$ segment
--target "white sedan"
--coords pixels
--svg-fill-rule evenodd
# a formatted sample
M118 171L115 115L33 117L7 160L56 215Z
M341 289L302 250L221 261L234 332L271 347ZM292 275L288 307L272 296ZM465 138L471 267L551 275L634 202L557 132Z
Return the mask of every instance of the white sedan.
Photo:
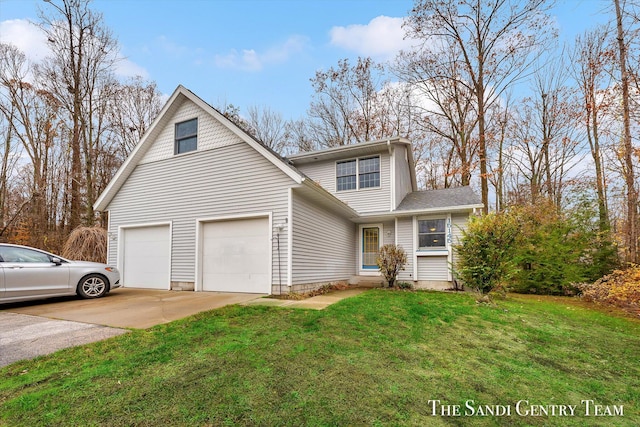
M77 294L84 298L98 298L103 296L112 289L120 287L120 274L115 267L100 263L68 260L56 255L40 250L24 246L8 244L0 244L0 303L15 302Z

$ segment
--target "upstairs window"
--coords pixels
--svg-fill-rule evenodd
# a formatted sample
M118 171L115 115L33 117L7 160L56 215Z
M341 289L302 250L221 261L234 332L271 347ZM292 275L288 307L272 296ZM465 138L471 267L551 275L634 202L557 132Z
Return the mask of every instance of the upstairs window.
M352 190L356 189L356 160L337 162L337 168L336 172L337 176L337 191Z
M175 155L197 150L197 131L198 125L197 118L183 122L175 124L175 144L174 149Z
M367 188L380 187L380 156L364 158L336 162L336 191L355 190Z
M441 249L446 247L445 219L431 219L429 220L418 220L418 227L419 249L423 250L434 249Z
M380 156L375 157L359 159L359 188L363 188L380 187Z

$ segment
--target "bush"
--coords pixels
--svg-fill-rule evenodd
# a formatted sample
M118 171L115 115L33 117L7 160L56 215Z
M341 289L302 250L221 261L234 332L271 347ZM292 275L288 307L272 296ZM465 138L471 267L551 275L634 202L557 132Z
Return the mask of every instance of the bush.
M408 282L398 282L395 286L399 289L407 290L411 290L415 287L414 286L412 283Z
M520 268L513 277L513 281L510 287L512 291L523 293L531 293L557 295L576 293L569 284L587 279L587 270L583 256L588 248L589 236L574 223L558 213L556 207L551 204L541 203L535 206L521 207L513 214L517 215L521 230L519 238L521 242L515 249L514 260Z
M74 260L101 262L106 262L107 256L107 231L99 227L84 227L80 226L73 230L64 245L62 255L63 257Z
M393 244L388 244L381 247L376 262L389 287L394 287L399 271L404 269L407 260L405 251L400 247Z
M462 230L462 243L453 246L457 252L458 260L456 268L457 275L463 284L483 294L490 292L493 288L507 281L517 270L514 260L514 248L520 231L519 226L514 216L496 213L491 213L480 217L472 217L466 230Z
M627 309L631 309L636 311L640 310L640 265L632 265L625 270L616 270L592 284L581 284L576 286L582 291L582 298L587 301L616 306Z
M602 276L602 272L610 272L615 264L615 248L607 234L598 232L593 213L586 204L578 205L563 216L552 203L541 202L535 205L514 207L504 212L491 214L471 220L467 229L463 231L462 243L454 246L458 256L457 275L464 284L486 294L496 287L502 286L513 292L560 295L575 294L577 290L572 283L594 280Z

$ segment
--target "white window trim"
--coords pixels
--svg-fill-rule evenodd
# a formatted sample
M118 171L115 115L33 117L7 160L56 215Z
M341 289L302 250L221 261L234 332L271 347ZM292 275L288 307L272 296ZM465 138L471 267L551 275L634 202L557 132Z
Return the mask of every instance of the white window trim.
M338 160L334 162L334 176L336 193L344 193L361 191L365 191L373 189L378 189L382 188L382 156L379 154L374 154L374 155L351 158ZM379 175L379 185L371 187L360 188L360 171L359 167L360 163L360 160L373 158L378 157ZM355 161L356 165L356 170L355 174L356 180L356 189L338 190L338 185L337 164L340 163L349 162L350 161Z
M200 121L198 117L192 117L192 118L180 121L174 123L174 156L180 156L199 151L198 150L198 137L199 133ZM186 123L194 120L196 121L196 131L195 135L196 139L196 148L197 149L179 153L178 151L178 147L177 128L179 124ZM187 137L184 137L179 140L187 139Z
M358 249L358 263L357 270L359 273L359 275L366 276L380 276L380 270L364 269L362 267L362 259L363 247L362 234L364 228L378 228L378 250L382 246L383 236L383 223L377 223L375 224L360 224L358 230L358 242L359 240Z
M415 248L419 256L439 256L443 255L450 250L450 229L451 217L450 213L445 215L439 215L419 216L415 217L416 219L416 227L415 232L416 244ZM427 220L442 220L443 218L445 221L445 245L442 247L435 247L431 249L420 249L419 244L419 227L418 221Z
M451 213L444 215L414 216L414 223L414 274L415 280L421 280L417 276L417 267L418 257L441 256L446 256L447 258L448 265L451 266L453 262L453 254L452 241L453 237L452 230L452 217ZM445 222L445 248L422 250L419 248L418 223L419 220L424 220L443 219L444 216ZM451 268L448 268L448 282L453 280Z

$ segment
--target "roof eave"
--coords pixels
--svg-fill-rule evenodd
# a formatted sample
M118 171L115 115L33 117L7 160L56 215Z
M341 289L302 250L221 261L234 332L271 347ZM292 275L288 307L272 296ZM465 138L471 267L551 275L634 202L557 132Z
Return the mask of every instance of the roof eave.
M292 163L305 163L319 161L325 158L329 158L338 153L344 153L357 152L364 149L378 147L382 150L387 148L389 144L403 144L411 146L411 142L405 138L399 137L392 137L378 140L370 141L354 144L346 145L320 150L295 154L287 157Z
M301 183L303 185L307 188L312 190L326 199L330 203L340 211L347 217L351 219L357 219L360 215L359 213L342 201L314 181L306 177L304 177Z
M432 208L423 209L401 210L396 210L391 212L397 216L410 216L423 214L427 214L447 212L460 212L473 211L477 209L481 209L485 206L482 203L478 204L461 205L453 206L448 206Z
M136 164L141 156L140 152L147 146L146 142L155 129L162 121L167 112L175 102L185 89L182 85L179 85L167 101L159 113L133 150L127 157L114 176L95 202L93 206L95 211L104 211L123 183L129 175L131 171L126 173L127 168L136 160Z

